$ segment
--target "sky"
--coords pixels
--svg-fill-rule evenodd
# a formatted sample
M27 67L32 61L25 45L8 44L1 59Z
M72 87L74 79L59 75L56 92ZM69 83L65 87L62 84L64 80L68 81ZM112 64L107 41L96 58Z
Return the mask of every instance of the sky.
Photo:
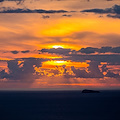
M119 30L120 26L120 1L118 0L52 0L0 0L0 89L65 89L86 89L84 88L93 89L120 89L120 34Z

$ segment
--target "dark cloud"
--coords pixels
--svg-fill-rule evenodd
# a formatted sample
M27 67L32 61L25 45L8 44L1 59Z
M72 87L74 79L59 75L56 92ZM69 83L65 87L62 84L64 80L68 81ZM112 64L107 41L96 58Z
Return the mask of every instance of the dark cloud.
M91 9L80 11L83 12L88 12L101 13L107 13L120 14L120 6L119 5L115 5L111 8L101 9L95 8L97 9Z
M116 53L120 53L120 47L114 47L113 49L112 47L112 52Z
M106 10L102 9L87 9L89 10L84 10L80 12L88 12L101 13L106 13Z
M103 64L101 68L102 72L107 72L108 70L108 69L106 64Z
M66 58L63 59L69 60L81 62L88 60L93 61L104 62L108 62L110 64L120 64L120 55L111 55L113 54L109 55L83 55L75 54L71 54Z
M96 48L91 47L81 48L79 51L79 52L88 54L97 52L100 53L108 53L106 52L115 53L120 53L120 47L108 47L110 46L106 47Z
M0 79L2 79L7 78L8 74L4 71L6 70L2 70L1 72L0 70Z
M73 51L70 49L59 48L55 49L56 48L52 48L50 49L43 49L39 51L43 53L45 52L50 53L61 54L65 55L69 54L69 52Z
M19 52L19 51L14 50L16 51L11 51L11 53L16 54L20 53Z
M71 67L71 69L75 75L75 77L79 78L77 77L82 78L103 78L104 76L102 72L101 73L98 67L99 63L100 62L91 62L90 64L89 62L88 72L85 71L87 70L82 70L74 68L76 67Z
M107 17L118 18L120 19L120 15L118 14L113 15L109 14L108 13Z
M120 54L119 56L120 51L120 47L104 47L98 48L89 47L85 48L82 48L79 50L78 51L69 49L60 48L54 49L56 48L46 49L39 50L40 53L44 53L57 54L66 56L68 57L61 58L57 58L54 60L70 60L74 61L83 62L87 60L94 61L102 62L106 62L110 64L120 64ZM106 54L109 53L111 54ZM113 54L116 53L118 54ZM96 53L97 51L97 55ZM92 53L94 54L91 54Z
M43 20L44 19L47 19L51 17L47 15L42 15Z
M3 7L1 8L2 10L1 9L0 13L65 13L69 11L61 10L49 10L37 9L33 10L29 9L24 9L16 8L18 9L12 8L7 8Z
M0 0L0 2L3 2L5 0Z
M106 75L105 76L105 77L116 78L120 78L120 75L118 74L116 74L110 71L108 71Z
M40 68L42 66L42 62L47 61L48 59L30 58L22 58L24 59L19 59L11 60L7 61L8 67L9 72L6 72L4 69L0 71L0 79L4 79L4 78L8 80L9 81L15 81L26 82L30 83L36 81L34 80L42 76L45 76L44 72L38 72L34 69L35 67ZM106 77L115 78L120 78L120 75L115 73L111 71L107 68L107 65L102 65L101 67L100 61L92 61L88 63L90 65L85 69L75 68L73 65L71 68L71 72L72 70L73 74L67 70L66 65L62 66L63 70L61 74L61 69L57 69L59 68L57 66L56 69L49 69L49 73L53 73L53 76L58 75L60 74L64 76L64 78L68 78L66 79L73 78L102 78ZM106 75L103 74L103 72L106 72ZM80 57L81 59L83 58L81 57Z
M120 5L115 5L113 6L112 7L112 8L101 9L95 8L97 9L91 9L80 11L83 12L91 12L101 14L105 14L103 13L108 14L107 17L118 18L120 18Z
M15 1L17 4L18 5L24 2L26 0L7 0L9 1ZM5 0L0 0L0 2L2 2L7 1Z
M5 78L11 80L15 80L16 82L16 80L24 82L28 81L26 82L33 82L37 76L37 74L35 74L35 70L34 67L41 67L43 61L45 61L45 59L33 58L23 58L25 59L20 59L19 61L19 59L7 61L8 66L7 66L9 70L9 73L5 72L5 70L2 70L0 73L0 78L3 78L1 79Z
M31 51L29 50L24 50L26 51L21 51L21 53L29 53Z
M69 49L62 48L58 48L54 49L56 48L46 49L38 50L43 53L45 52L50 53L60 54L67 55L70 53L71 54L72 53L77 54L79 52L87 54L96 53L94 52L103 53L108 53L106 52L115 53L120 53L120 47L111 47L107 46L109 47L105 46L107 47L96 48L90 47L82 48L79 50L78 51Z
M65 14L61 16L67 17L71 17L73 15L69 15Z
M88 54L92 53L96 53L94 52L98 51L98 48L86 47L88 48L81 48L79 51L79 52Z
M72 72L73 70L74 75L70 75L67 71L64 76L66 78L75 78L73 77L80 78L102 78L106 77L115 78L120 78L120 75L113 72L109 70L108 71L107 65L102 65L101 69L101 71L99 67L100 63L101 62L92 61L94 62L90 62L88 67L86 72L86 70L84 70L78 69L73 66L71 68ZM102 74L105 72L106 72L106 75Z
M18 54L20 52L16 50L12 51L9 51L14 54ZM29 50L24 50L26 51L21 51L21 53L29 53L31 51Z
M99 54L100 53L113 52L114 54L113 48L111 47L100 47L102 48L98 49ZM118 53L120 52L118 51L117 51Z

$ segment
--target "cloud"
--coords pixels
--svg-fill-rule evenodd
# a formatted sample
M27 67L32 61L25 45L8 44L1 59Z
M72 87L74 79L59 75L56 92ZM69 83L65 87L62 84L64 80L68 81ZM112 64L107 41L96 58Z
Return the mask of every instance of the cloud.
M83 10L80 12L91 12L101 14L108 14L107 17L118 18L120 18L120 5L115 5L110 8L102 9L95 8L97 9L91 9Z
M29 50L24 50L26 51L21 51L21 53L29 53L31 51Z
M63 59L68 60L70 60L79 62L83 62L87 60L93 61L104 62L108 62L110 64L120 64L120 55L112 55L114 54L108 55L87 55L73 54L68 55L70 56L66 56L68 57Z
M81 48L79 51L79 52L88 54L92 53L96 53L94 52L98 51L98 48L86 47L88 48Z
M67 81L65 82L69 83L71 80L72 78L72 82L77 82L77 78L104 78L106 77L111 78L115 78L119 79L120 77L120 75L113 72L109 69L108 70L107 65L101 65L99 61L92 61L88 63L89 65L88 67L83 69L84 68L76 68L74 65L69 68L65 65L61 66L57 66L54 68L45 69L43 68L42 70L42 62L47 61L48 61L47 59L33 58L21 58L23 59L19 59L11 60L7 61L8 72L4 69L0 71L0 79L6 79L8 84L10 82L17 83L23 82L21 83L28 83L30 84L36 81L37 80L41 79L43 83L44 82L49 82L48 78L49 79L54 78L53 81L51 80L50 84L56 80L56 78L60 77L60 76L64 78L59 81L59 82L63 82L65 78ZM106 72L106 75L103 74L103 72ZM35 68L38 68L38 70L37 72ZM44 80L42 79L45 78Z
M17 5L21 4L26 0L7 0L10 1L14 1L18 4ZM0 0L0 2L4 2L6 0Z
M110 71L109 70L105 76L107 77L114 78L120 78L120 75L118 74L116 74Z
M18 54L19 52L24 53L29 53L30 51L31 50L19 51L15 50L13 51L9 51L14 54Z
M50 49L43 49L39 51L43 53L45 52L50 53L61 54L65 55L69 54L69 52L73 51L70 49L59 48L55 49L56 48L52 48Z
M0 0L0 2L3 2L5 0Z
M69 49L62 48L58 48L44 49L38 50L43 53L45 52L50 53L60 54L67 55L70 53L71 54L72 53L77 54L79 52L87 54L96 53L94 52L103 53L109 53L107 52L114 53L120 53L120 47L111 47L107 46L109 47L105 46L107 47L96 48L90 47L82 48L79 50L78 51Z
M98 67L99 63L100 62L92 62L89 64L88 71L87 73L86 70L84 70L76 69L75 67L71 67L71 69L75 75L75 77L80 78L103 78L104 76L102 72L101 73Z
M56 13L65 13L69 11L63 10L50 10L36 9L32 10L30 9L26 9L16 8L18 9L14 8L11 8L7 7L9 8L3 7L2 7L0 11L0 13L49 13L47 14L51 13L49 14Z
M113 6L112 7L112 8L101 9L95 8L97 9L91 9L80 11L83 12L88 12L101 13L107 13L120 14L120 6L119 5L115 5Z
M107 17L118 18L120 19L120 15L118 14L113 15L109 14L108 13Z
M79 52L88 54L97 52L100 53L108 53L106 52L115 53L120 53L120 47L107 47L95 48L91 47L87 47L85 48L81 48L79 51Z
M43 20L44 19L47 19L51 17L47 15L42 15Z
M101 62L106 62L110 64L120 64L120 53L119 55L120 51L120 47L105 47L97 48L89 47L85 47L87 48L82 48L79 50L78 51L76 50L62 48L54 49L56 48L47 49L43 49L39 50L40 53L44 53L57 54L66 56L67 57L60 58L56 58L53 60L69 60L79 62L85 62L87 60Z
M109 70L108 71L107 65L102 65L101 69L101 71L99 67L100 63L100 62L92 61L91 63L90 61L88 68L87 66L87 70L82 70L78 68L74 68L76 67L72 66L71 69L73 71L74 75L70 75L67 71L64 76L66 78L76 78L74 77L79 78L102 78L106 77L115 78L120 78L120 76L117 72L117 74ZM102 74L105 72L106 72L106 75Z
M19 52L19 51L14 50L16 51L11 51L11 53L16 54L20 53Z
M73 15L69 15L65 14L61 16L67 17L71 17Z
M7 61L8 66L7 66L9 70L9 73L5 72L5 70L2 70L0 73L0 78L4 79L5 78L10 80L26 82L26 81L29 82L33 82L37 76L37 74L35 74L35 70L34 67L41 67L42 63L44 60L45 59L33 58L22 58L24 59L19 59L11 60Z

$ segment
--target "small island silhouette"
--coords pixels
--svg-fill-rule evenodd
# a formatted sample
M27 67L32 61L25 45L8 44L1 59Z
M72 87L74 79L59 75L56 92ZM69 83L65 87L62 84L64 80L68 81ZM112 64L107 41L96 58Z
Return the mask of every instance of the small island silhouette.
M81 91L83 92L81 93L100 93L100 91L92 90L85 89Z

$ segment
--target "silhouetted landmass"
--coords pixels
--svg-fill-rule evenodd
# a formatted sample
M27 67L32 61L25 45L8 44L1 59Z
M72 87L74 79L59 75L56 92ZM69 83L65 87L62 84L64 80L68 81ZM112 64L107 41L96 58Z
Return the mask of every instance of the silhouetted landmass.
M91 90L85 89L81 92L84 93L100 93L100 91Z

